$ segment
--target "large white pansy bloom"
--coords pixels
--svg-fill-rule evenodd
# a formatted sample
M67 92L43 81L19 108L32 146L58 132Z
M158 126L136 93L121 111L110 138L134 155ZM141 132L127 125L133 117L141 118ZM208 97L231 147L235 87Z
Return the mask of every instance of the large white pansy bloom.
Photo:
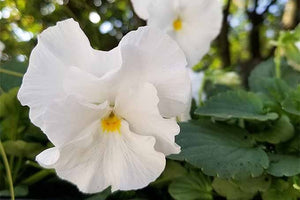
M141 188L146 186L160 175L165 166L165 155L179 153L180 148L175 142L175 137L179 132L179 127L174 118L184 111L188 105L190 88L190 81L185 67L186 63L184 54L175 42L167 35L154 28L144 27L129 33L123 38L118 47L109 52L97 51L91 48L88 40L77 23L70 19L45 30L38 38L38 43L30 57L28 70L25 75L18 96L22 104L30 106L30 119L42 129L54 146L38 155L36 159L43 167L55 169L59 177L67 180L77 185L80 190L87 193L92 193L101 191L109 186L114 190L128 190Z
M221 28L222 14L221 3L217 0L151 0L153 1L145 0L131 0L135 11L142 19L147 20L147 24L151 26L155 26L167 33L174 39L176 40L185 53L190 67L198 63L203 56L208 52L211 42L218 34Z

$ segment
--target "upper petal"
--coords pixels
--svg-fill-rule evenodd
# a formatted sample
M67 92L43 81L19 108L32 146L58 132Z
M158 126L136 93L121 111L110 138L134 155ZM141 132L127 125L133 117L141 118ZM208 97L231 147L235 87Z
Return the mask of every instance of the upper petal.
M143 188L156 179L161 173L165 166L165 159L164 155L155 151L154 148L155 139L152 137L140 136L130 132L128 125L125 121L122 121L121 130L121 134L115 133L102 133L97 122L92 123L84 132L93 133L92 135L85 136L66 145L60 149L60 155L58 160L49 167L56 169L58 176L71 182L77 185L82 192L89 193L99 192L111 185L113 191L118 190L130 190ZM38 159L39 163L43 166L46 166L43 159ZM44 156L39 154L38 158L42 158ZM55 157L54 150L52 157Z
M148 17L149 16L148 11L148 7L151 2L151 0L131 0L132 4L133 7L136 14L142 19L146 20Z
M136 88L121 90L119 95L117 96L116 101L115 109L118 115L122 116L129 124L131 130L138 134L143 135L154 136L156 139L155 149L160 152L162 152L166 155L180 153L180 148L175 142L175 135L179 134L180 129L177 124L175 119L165 119L160 115L158 107L159 98L158 98L156 89L152 84L148 83L144 83Z
M64 98L66 94L63 87L63 83L65 76L68 72L70 67L75 67L99 77L107 73L108 70L119 67L121 60L119 49L115 49L109 52L103 52L92 49L87 38L79 27L78 23L71 19L69 19L61 22L58 22L56 26L51 27L42 32L38 37L38 44L33 50L30 57L28 69L24 76L22 85L18 94L18 97L22 104L30 106L30 118L34 124L42 128L43 128L43 117L46 107L56 99Z
M159 99L159 107L161 114L165 117L174 117L182 113L188 104L190 88L190 80L185 67L186 66L186 62L184 54L177 44L168 35L163 33L159 29L151 27L140 27L137 31L133 31L127 34L120 42L120 46L123 62L119 73L123 76L120 79L124 80L122 85L136 85L136 81L144 81L152 83L157 90Z

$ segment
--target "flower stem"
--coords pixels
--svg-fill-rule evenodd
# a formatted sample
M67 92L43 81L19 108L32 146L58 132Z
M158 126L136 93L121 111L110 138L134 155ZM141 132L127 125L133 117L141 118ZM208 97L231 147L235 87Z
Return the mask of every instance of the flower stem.
M11 198L13 200L15 200L14 191L13 183L11 173L10 167L8 162L6 154L3 146L1 140L0 141L0 152L2 156L5 168L6 168L7 177L9 185L9 187Z
M31 185L41 180L47 176L51 174L54 174L55 173L54 170L44 169L42 170L41 170L33 175L29 177L23 181L22 180L22 184L27 185Z
M1 68L0 69L0 73L4 73L10 75L18 77L23 77L23 74L21 73L16 72L9 70Z

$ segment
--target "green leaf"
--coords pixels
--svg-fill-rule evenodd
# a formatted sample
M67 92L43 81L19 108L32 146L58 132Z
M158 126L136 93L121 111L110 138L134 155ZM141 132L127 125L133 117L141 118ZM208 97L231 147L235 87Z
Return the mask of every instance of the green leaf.
M271 129L263 131L263 132L251 135L258 141L263 142L267 142L273 144L278 144L282 142L285 142L292 138L294 135L294 127L287 116L283 115L278 121L276 121L275 125L271 127Z
M300 157L293 156L291 155L271 154L269 155L270 161L270 165L267 171L270 174L277 177L286 176L292 176L300 174Z
M27 68L26 63L19 62L15 59L13 59L3 64L1 64L1 68L5 70L9 70L10 71L15 72L20 75L14 75L1 72L0 73L0 87L6 92L15 87L16 87L20 86L22 81L22 77L21 75L25 73Z
M111 187L106 188L104 191L103 191L94 195L93 195L90 197L86 198L86 200L103 200L107 199L107 198L111 193Z
M198 172L191 172L188 176L182 177L177 179L170 184L169 188L169 192L172 197L176 200L212 200L213 198L212 193L212 189L211 184L209 178L204 176L202 173Z
M22 157L33 158L39 153L45 149L42 145L38 143L27 142L20 140L16 140L18 141L7 141L3 142L3 145L6 152L9 155L17 156Z
M168 184L175 179L186 175L187 174L187 170L179 163L175 161L169 160L167 160L167 162L166 167L164 171L161 175L155 182L151 183L151 186L160 187Z
M29 186L24 185L21 185L14 187L14 191L15 197L23 197L27 196L29 192L28 187ZM10 191L8 190L1 190L0 193L0 197L10 197Z
M271 177L267 176L261 176L259 177L246 179L240 180L233 180L231 181L238 185L239 188L243 191L250 193L255 193L265 191L270 187L271 181L272 180Z
M256 78L255 82L250 85L250 87L251 91L264 94L265 95L271 100L280 103L286 98L291 90L291 89L283 80L275 78L268 78L264 77L263 79L262 77L257 79Z
M190 123L181 123L181 133L176 138L176 142L181 146L182 150L180 154L175 156L170 156L171 159L185 160L195 166L202 169L205 174L213 176L218 176L222 178L235 178L240 179L250 177L256 177L262 174L263 170L267 168L269 163L267 155L263 150L257 147L254 147L254 140L250 138L246 131L237 127L204 121L191 121Z
M225 119L238 118L242 119L255 120L263 121L276 119L279 116L275 113L267 113L264 107L263 103L259 97L253 93L248 92L244 91L231 91L222 93L209 99L209 100L205 102L204 106L201 107L196 110L195 113L202 116L208 116Z
M298 88L290 93L288 97L284 100L282 104L282 108L287 112L292 114L300 116L300 87L298 87Z
M28 115L28 110L26 107L22 107L18 100L17 99L16 95L17 97L18 88L14 88L7 93L2 94L0 97L0 123L1 127L0 132L0 136L2 140L9 139L14 140L18 138L19 136L18 134L22 131L29 122Z
M244 191L236 184L230 181L218 178L215 178L212 184L213 187L216 192L220 195L224 197L226 197L227 200L251 200L254 196L256 192L255 193L251 192Z
M275 65L274 60L275 59L271 58L256 66L249 77L249 84L250 88L256 88L258 84L259 80L268 78L272 78L276 77L275 72ZM285 81L288 85L294 88L296 88L300 82L300 72L297 71L291 68L287 63L283 61L280 66L281 66L281 79Z
M269 190L268 190L262 194L262 199L265 200L298 200L298 197L300 197L300 192L293 188L291 184L288 182L281 179L276 180L272 181L272 184Z

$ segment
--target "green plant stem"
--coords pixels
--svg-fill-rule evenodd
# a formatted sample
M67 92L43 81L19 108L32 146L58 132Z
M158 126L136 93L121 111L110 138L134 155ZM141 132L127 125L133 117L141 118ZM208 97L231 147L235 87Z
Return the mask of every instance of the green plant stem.
M1 68L0 69L0 73L4 73L10 75L18 77L23 77L23 74L21 73L16 72L9 70Z
M53 170L46 169L42 170L29 177L20 183L23 184L27 185L31 185L35 183L36 183L44 178L49 175L54 173L54 170Z
M8 162L6 154L3 146L1 140L0 141L0 152L2 156L3 160L7 175L8 183L9 183L9 187L11 198L13 200L15 200L14 191L13 183L11 173L10 167Z
M281 78L281 65L280 67L281 63L280 50L278 46L275 52L274 63L275 61L275 72L276 78L280 78L279 79Z
M18 157L17 160L16 166L14 168L12 176L13 176L13 181L15 181L18 176L20 168L21 168L23 158L22 157Z

